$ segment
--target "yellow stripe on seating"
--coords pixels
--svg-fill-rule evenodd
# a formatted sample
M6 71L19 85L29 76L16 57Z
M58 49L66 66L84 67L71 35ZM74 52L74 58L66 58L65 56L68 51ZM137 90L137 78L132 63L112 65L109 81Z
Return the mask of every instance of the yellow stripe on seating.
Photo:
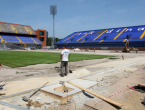
M80 43L82 43L86 40L84 40Z
M25 27L25 29L26 29L28 33L32 35L32 32Z
M4 40L3 39L0 35L0 37L2 43L8 43Z
M69 43L71 41L66 42Z
M128 28L123 28L125 29L121 31L113 40L115 40Z
M40 44L37 42L32 38L32 37L31 38L36 44Z
M17 33L17 30L11 25L9 26L11 26L13 31L16 33Z
M78 41L92 32L91 30L90 32L83 36L79 39L76 41Z
M20 43L26 44L22 41L16 36Z
M124 39L123 42L126 42L127 39Z
M95 38L92 40L95 40L106 32L108 30L106 30L103 32Z
M101 43L103 40L100 41L100 42Z
M145 33L145 30L140 37L139 39L142 39L144 37Z
M64 42L69 39L73 37L77 34L79 33L77 33L67 39L62 42Z

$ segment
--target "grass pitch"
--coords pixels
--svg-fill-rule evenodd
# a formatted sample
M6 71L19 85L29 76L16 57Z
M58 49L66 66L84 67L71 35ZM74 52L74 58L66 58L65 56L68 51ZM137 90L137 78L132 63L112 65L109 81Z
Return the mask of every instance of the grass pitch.
M37 52L21 51L5 51L1 50L0 53L0 62L4 65L11 67L21 67L29 65L42 64L47 64L56 63L61 61L60 58L60 53L56 53L42 52ZM71 54L70 59L70 61L78 61L83 60L100 59L110 57L114 57L116 56L104 55L97 55L81 54Z

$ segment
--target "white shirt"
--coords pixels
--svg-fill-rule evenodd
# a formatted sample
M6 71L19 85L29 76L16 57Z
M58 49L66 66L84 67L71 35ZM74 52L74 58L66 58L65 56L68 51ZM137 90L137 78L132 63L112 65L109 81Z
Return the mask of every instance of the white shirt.
M71 52L67 49L63 49L65 50L62 50L61 55L62 53L62 61L68 61L68 57L70 53Z

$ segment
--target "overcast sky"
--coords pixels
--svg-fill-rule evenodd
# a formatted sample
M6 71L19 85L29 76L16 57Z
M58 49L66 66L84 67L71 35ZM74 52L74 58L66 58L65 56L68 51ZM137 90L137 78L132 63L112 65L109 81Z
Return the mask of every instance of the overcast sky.
M93 30L109 28L124 27L128 26L145 25L145 0L0 0L0 22L16 23L17 24L30 25L34 30L41 29L47 30L49 32L49 36L53 36L53 22L52 15L50 15L50 5L57 5L57 14L55 17L55 36L59 38L63 38L74 32L78 31L82 31Z

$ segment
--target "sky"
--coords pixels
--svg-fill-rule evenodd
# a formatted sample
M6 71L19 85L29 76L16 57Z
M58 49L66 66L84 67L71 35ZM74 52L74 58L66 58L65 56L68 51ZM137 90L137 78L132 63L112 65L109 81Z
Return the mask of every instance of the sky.
M55 16L55 37L62 38L66 37L74 32L91 30L104 29L110 28L125 27L130 26L145 25L145 0L0 0L0 22L5 22L18 24L27 25L31 26L34 30L43 29L48 31L50 37L54 36L53 35L53 19L51 14L50 16L50 5L56 5L57 7L57 13Z

